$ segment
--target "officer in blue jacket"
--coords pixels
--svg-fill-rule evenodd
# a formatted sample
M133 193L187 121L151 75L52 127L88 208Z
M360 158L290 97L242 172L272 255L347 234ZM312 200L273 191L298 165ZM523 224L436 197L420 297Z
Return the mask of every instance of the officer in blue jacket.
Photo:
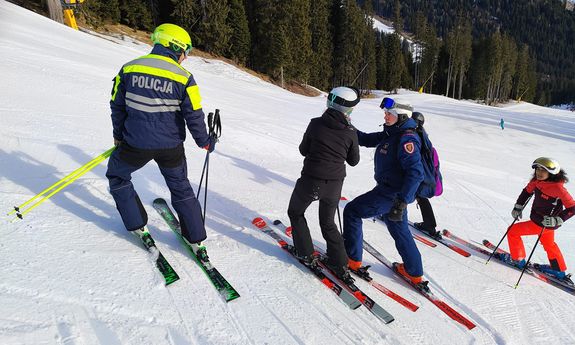
M171 193L171 202L180 220L183 236L188 242L196 244L205 239L206 234L201 215L201 207L187 177L187 166L183 143L186 136L186 126L198 146L213 152L217 140L208 134L201 105L201 100L198 88L192 75L180 65L186 58L192 48L190 35L182 28L172 24L161 24L151 36L154 46L151 53L125 64L115 78L110 101L114 143L117 147L110 158L106 175L109 180L110 191L127 230L132 231L142 237L147 236L147 214L131 182L131 174L153 160L157 163Z
M398 99L384 98L381 106L385 111L385 124L382 132L364 133L358 130L358 140L360 146L369 147L375 147L375 179L377 183L375 188L351 201L344 209L344 230L343 235L348 256L350 269L358 271L361 267L363 234L362 229L362 219L382 215L385 222L403 262L399 264L394 264L397 271L407 277L415 284L421 283L423 272L421 257L408 228L406 206L414 201L417 188L423 179L424 175L420 152L421 142L414 130L417 126L416 122L410 118L413 110L409 102Z

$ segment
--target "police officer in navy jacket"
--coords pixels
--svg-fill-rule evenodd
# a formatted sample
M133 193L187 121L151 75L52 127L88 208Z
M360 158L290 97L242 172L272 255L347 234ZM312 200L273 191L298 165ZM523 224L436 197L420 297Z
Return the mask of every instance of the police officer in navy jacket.
M376 187L370 191L356 198L346 205L343 213L344 223L343 237L349 260L349 266L353 271L361 268L363 235L362 228L362 219L382 215L389 231L395 241L396 247L404 263L396 264L396 269L415 283L422 282L423 271L421 257L408 228L406 206L414 201L416 192L424 176L420 152L421 144L418 135L413 131L417 126L416 122L410 118L412 111L411 105L406 101L385 98L381 106L385 111L385 123L383 131L368 134L357 130L360 146L376 148L374 158Z
M110 190L126 229L142 236L142 232L146 233L147 214L131 182L131 174L153 160L157 163L171 193L171 202L179 218L184 238L191 243L198 243L206 238L206 234L201 215L201 207L187 177L187 166L183 143L186 137L186 126L199 148L203 147L211 152L215 147L216 139L210 136L206 129L199 91L193 76L180 65L192 48L190 36L183 28L172 24L163 24L158 26L152 35L154 46L151 53L125 64L115 78L110 101L114 143L118 146L110 158L106 175L109 180Z

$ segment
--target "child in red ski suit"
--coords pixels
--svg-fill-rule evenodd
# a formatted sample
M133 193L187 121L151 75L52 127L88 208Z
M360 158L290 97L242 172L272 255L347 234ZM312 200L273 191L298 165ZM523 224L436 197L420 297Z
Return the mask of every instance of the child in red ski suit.
M565 277L566 264L560 249L554 240L555 230L561 226L564 222L575 214L575 201L564 186L568 179L565 172L560 167L558 162L550 158L540 157L533 162L532 166L534 173L532 178L520 195L512 212L514 218L520 219L524 208L530 196L534 194L534 198L529 221L517 223L512 226L508 233L508 242L512 259L520 263L523 259L523 266L526 255L524 246L521 236L528 235L539 235L543 229L540 241L547 254L550 265L540 265L540 269L561 278Z

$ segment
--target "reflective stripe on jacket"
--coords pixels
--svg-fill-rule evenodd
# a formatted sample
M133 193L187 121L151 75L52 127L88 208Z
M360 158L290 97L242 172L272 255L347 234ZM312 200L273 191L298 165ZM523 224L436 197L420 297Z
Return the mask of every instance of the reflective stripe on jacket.
M205 116L202 109L199 89L191 73L177 63L177 58L172 51L160 45L156 45L150 54L131 61L124 65L114 80L110 103L112 113L113 135L115 139L123 141L136 148L145 149L162 149L173 148L184 142L186 135L186 125L197 145L203 147L209 143L209 138L204 120Z

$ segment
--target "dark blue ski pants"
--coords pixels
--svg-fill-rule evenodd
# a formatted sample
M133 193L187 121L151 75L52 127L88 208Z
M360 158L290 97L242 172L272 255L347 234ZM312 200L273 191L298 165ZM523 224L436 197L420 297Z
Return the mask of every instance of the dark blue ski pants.
M407 210L405 210L402 221L396 222L388 220L387 215L393 204L394 197L384 194L376 188L364 194L359 196L346 205L343 213L344 225L344 229L343 234L345 247L349 258L355 261L362 261L363 241L362 219L371 218L382 215L389 232L394 240L396 248L402 258L406 272L413 276L423 276L422 262L420 253L408 228L407 217Z
M201 241L206 238L206 232L203 224L201 206L195 195L187 176L187 165L183 146L179 146L173 149L157 150L143 150L131 147L126 144L123 144L111 154L106 175L109 180L110 192L113 197L126 229L130 231L138 229L147 224L147 214L131 181L131 174L143 167L151 160L155 160L158 165L168 187L171 193L171 201L180 221L183 236L192 243Z

